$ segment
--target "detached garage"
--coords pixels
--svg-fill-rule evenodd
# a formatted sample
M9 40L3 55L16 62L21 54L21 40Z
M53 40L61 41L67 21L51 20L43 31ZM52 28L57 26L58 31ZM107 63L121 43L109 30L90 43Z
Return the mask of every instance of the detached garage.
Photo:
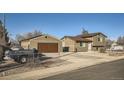
M62 46L61 40L58 39L52 36L48 35L40 35L32 38L25 39L21 41L20 40L21 47L23 47L25 49L32 49L33 48L37 49L39 53L55 53L63 51L62 50L61 44Z

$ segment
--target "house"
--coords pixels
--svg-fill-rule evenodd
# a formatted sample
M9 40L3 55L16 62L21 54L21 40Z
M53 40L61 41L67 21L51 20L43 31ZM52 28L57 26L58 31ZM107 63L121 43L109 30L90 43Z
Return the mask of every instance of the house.
M80 52L93 51L97 51L103 48L105 48L106 40L107 36L100 32L96 32L98 33L87 33L74 36L65 36L61 39L62 41L62 43L63 51L75 52L74 51Z
M39 53L54 53L61 52L62 51L62 47L61 44L62 46L61 40L58 39L52 36L48 35L44 35L46 34L42 35L41 35L26 39L20 41L20 44L22 48L27 49L33 49L33 48L37 49Z

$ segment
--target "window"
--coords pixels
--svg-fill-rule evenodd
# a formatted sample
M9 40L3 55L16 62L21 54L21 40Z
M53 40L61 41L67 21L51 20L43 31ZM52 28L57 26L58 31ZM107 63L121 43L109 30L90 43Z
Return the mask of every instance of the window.
M103 42L103 40L104 39L100 38L100 42Z
M102 42L102 38L98 37L98 42Z
M80 42L80 46L82 46L82 42Z
M47 38L47 36L44 37Z
M99 43L100 42L100 38L98 38Z
M80 41L80 46L83 47L87 46L84 44L86 43L81 42Z

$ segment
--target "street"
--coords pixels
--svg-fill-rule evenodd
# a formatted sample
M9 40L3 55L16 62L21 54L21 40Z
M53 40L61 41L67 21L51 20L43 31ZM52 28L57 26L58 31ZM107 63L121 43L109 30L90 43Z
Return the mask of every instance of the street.
M124 78L124 59L122 60L115 61L108 63L104 63L97 65L91 66L76 70L69 72L68 72L61 74L49 77L43 78L43 80L123 80Z

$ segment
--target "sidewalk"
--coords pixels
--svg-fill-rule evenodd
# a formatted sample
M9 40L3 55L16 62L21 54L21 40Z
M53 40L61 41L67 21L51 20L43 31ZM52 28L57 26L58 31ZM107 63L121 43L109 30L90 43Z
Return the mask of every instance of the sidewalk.
M64 59L64 60L66 59L65 63L68 62L70 63L68 64L62 64L64 65L48 68L42 69L28 72L17 74L7 76L3 77L0 77L0 79L5 80L29 80L40 79L54 75L56 75L62 73L63 73L74 70L85 67L98 64L109 62L116 60L123 59L124 57L124 56L116 57L112 57L105 54L95 53L96 54L90 53L86 53L81 52L77 53L61 57L60 58L60 59ZM81 57L82 58L78 58L77 55L80 55ZM86 58L86 56L89 57L87 56L91 56L91 57L92 58ZM94 59L96 58L95 57L100 57L98 58ZM94 56L93 59L92 57L93 56Z

